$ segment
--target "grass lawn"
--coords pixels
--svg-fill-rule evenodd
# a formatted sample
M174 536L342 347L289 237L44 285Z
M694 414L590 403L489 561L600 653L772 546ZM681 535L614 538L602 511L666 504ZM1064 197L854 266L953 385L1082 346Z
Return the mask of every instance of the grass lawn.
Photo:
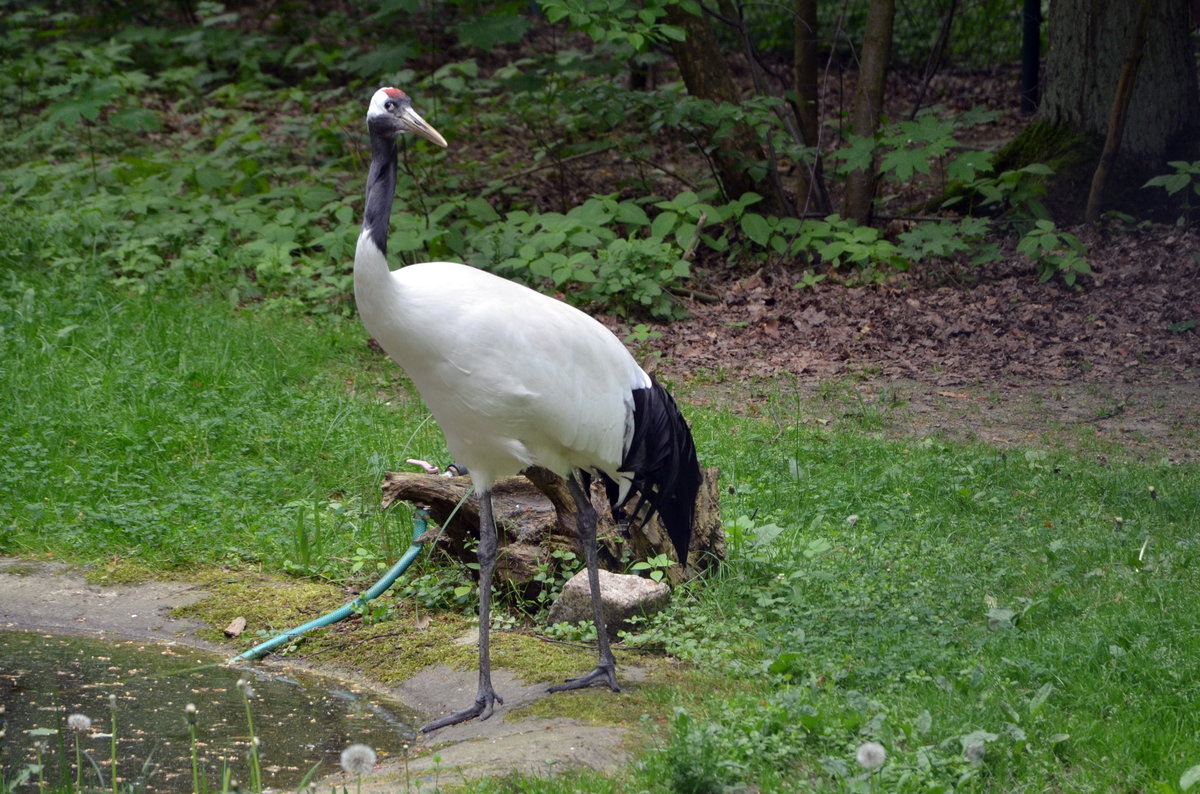
M675 385L689 411L702 460L721 466L731 559L716 575L686 587L668 611L626 642L685 661L684 671L645 702L651 740L637 765L620 778L575 776L582 789L712 791L757 784L764 789L991 790L1175 790L1183 773L1200 761L1200 637L1197 633L1200 479L1194 466L1092 460L1057 451L1010 449L884 435L880 427L899 429L903 413L856 415L830 426L808 421L807 407L782 383L757 411L710 403L700 378ZM443 459L440 434L392 367L366 346L354 321L247 310L201 292L138 293L98 278L6 269L0 293L3 320L0 434L0 552L183 577L200 566L223 566L355 581L406 546L408 521L375 509L379 473L410 455ZM452 613L470 613L472 602L452 597L460 572L426 568L424 589L407 591ZM868 739L886 748L886 763L871 774L856 764L855 750ZM557 790L558 782L512 779L488 783L498 790Z
M33 6L6 17L0 169L0 554L90 565L96 578L212 576L215 569L291 578L331 603L342 595L327 583L357 587L409 546L409 515L377 511L379 475L410 457L445 462L442 436L398 370L368 345L352 309L350 275L365 166L360 135L364 86L383 77L360 43L378 39L374 15L302 43L273 46L221 15L182 31L128 25L98 39L74 14ZM636 762L617 776L571 772L562 780L510 778L478 784L485 791L1184 791L1200 776L1200 473L1196 466L1087 455L1063 448L1007 448L906 435L904 407L857 402L852 384L829 383L818 399L846 402L830 424L785 381L752 384L759 401L709 372L670 384L692 424L702 463L719 466L730 558L715 574L677 590L672 606L624 642L661 672L631 701L581 697L591 719L622 721L645 733ZM450 168L443 153L406 150L393 234L393 262L476 254L542 283L610 237L609 306L636 323L648 307L675 308L663 285L695 225L639 181L612 187L615 195L551 213L526 202L505 138L533 146L575 134L607 151L637 105L604 100L628 65L621 57L591 77L596 62L564 53L483 76L475 60L387 76L429 98L427 117L464 146ZM432 616L438 639L467 628L475 603L459 569L424 558L364 631L388 631L389 611L415 604ZM507 603L497 645L525 670L552 654L528 652L538 608ZM726 240L727 226L711 249L749 269L774 254ZM634 325L636 342L653 351L656 329ZM362 73L349 84L340 63L353 57ZM0 794L10 790L18 770L0 770ZM719 199L708 183L688 201Z

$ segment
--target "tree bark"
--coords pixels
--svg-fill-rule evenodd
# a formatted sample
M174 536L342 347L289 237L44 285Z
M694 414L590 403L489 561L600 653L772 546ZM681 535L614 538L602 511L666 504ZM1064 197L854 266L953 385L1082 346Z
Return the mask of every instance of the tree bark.
M675 3L667 6L667 21L685 31L685 41L671 41L672 52L688 92L693 96L719 103L739 104L740 95L723 56L720 44L706 18L688 13ZM768 184L755 181L748 169L766 159L752 129L742 124L734 134L724 136L715 142L711 156L717 176L727 197L736 198L748 192L755 192L764 196L763 211L779 215L787 205L786 199Z
M1067 127L1100 141L1106 136L1114 93L1128 48L1130 31L1135 30L1140 3L1100 0L1056 0L1050 5L1049 22L1050 47L1046 62L1046 84L1038 119ZM1190 18L1188 0L1158 0L1147 19L1146 40L1155 44L1147 48L1133 86L1120 157L1158 167L1168 159L1193 159L1200 136L1200 99L1197 95L1195 60L1189 36Z
M895 7L894 0L872 0L868 10L850 130L857 136L874 137L880 117L892 36ZM869 168L849 173L847 178L843 203L843 215L862 224L869 223L877 178L873 163Z
M794 56L793 87L796 98L796 115L803 145L815 149L812 161L798 163L796 181L796 206L801 216L811 211L826 213L830 210L828 197L821 171L819 110L818 73L818 29L817 0L796 0L794 11Z
M1137 74L1143 55L1147 24L1151 11L1157 0L1141 0L1136 24L1130 39L1128 51L1123 63L1109 120L1104 148L1092 180L1085 216L1087 222L1093 224L1099 220L1102 197L1106 182L1121 143L1128 116L1128 111Z
M1032 115L1037 111L1040 92L1040 48L1041 40L1040 31L1042 18L1040 0L1024 0L1022 14L1021 76L1020 107L1022 114Z
M536 577L541 569L556 564L553 552L558 549L572 549L582 560L573 501L564 480L546 469L534 467L517 477L503 478L494 484L492 501L500 538L496 576L530 598L543 584ZM381 485L384 510L398 500L426 507L437 528L427 531L421 542L434 543L447 553L467 563L476 561L471 542L478 534L479 514L478 499L473 495L459 506L471 485L468 477L451 478L428 474L387 472ZM601 567L619 572L625 565L663 554L674 561L674 546L657 516L634 530L618 526L612 518L603 489L596 483L591 496L599 518L597 531ZM718 468L705 469L697 499L692 540L686 570L675 564L667 572L667 580L674 585L717 566L725 557L725 543L717 490Z

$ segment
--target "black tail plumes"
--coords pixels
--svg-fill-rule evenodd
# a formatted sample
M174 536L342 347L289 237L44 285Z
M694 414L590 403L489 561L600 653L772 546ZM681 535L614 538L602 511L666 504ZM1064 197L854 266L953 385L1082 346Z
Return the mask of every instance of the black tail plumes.
M634 427L631 440L621 465L621 470L632 473L632 493L636 492L640 499L630 514L636 517L643 505L648 504L650 508L643 520L657 512L672 541L681 565L686 565L692 530L696 499L701 483L701 473L693 440L688 426L671 395L651 376L651 387L633 390L634 410ZM614 489L609 488L610 499Z

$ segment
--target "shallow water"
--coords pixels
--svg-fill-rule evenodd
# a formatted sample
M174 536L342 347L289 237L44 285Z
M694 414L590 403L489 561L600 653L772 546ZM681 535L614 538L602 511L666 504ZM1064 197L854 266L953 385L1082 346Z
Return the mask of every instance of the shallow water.
M321 762L318 776L339 771L339 754L350 742L371 745L381 758L400 755L413 736L417 717L400 704L323 678L222 666L223 657L174 646L20 632L0 631L0 702L5 708L3 737L0 741L0 780L10 780L36 757L36 744L42 743L49 782L65 773L71 782L75 775L75 734L65 728L66 716L80 712L91 719L91 731L81 734L86 786L109 787L112 723L110 695L115 696L119 776L122 790L169 792L192 791L191 743L184 710L189 702L197 706L197 744L208 790L221 791L224 769L245 786L250 780L248 754L250 733L245 704L236 683L240 677L250 682L250 706L265 786L293 790L314 764Z

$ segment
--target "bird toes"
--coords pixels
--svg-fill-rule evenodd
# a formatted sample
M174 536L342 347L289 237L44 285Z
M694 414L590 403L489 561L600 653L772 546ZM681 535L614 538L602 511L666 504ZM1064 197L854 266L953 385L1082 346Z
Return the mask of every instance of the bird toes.
M495 703L503 705L503 699L493 692L482 693L471 706L429 723L420 728L420 733L426 733L466 721L476 717L481 721L488 719L493 713Z
M549 687L548 692L559 692L585 688L599 685L608 686L614 693L621 691L616 681L615 666L602 664L597 666L594 670L584 675L575 678L567 679L564 683Z

